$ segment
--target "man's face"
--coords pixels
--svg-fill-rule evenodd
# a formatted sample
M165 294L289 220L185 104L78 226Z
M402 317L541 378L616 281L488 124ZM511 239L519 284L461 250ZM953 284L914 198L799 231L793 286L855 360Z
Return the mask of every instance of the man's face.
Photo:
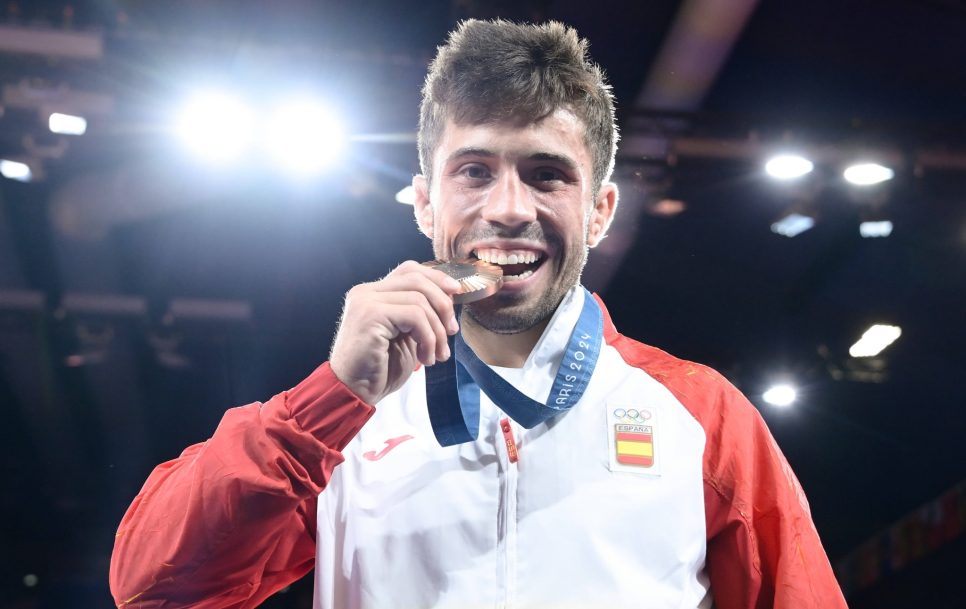
M616 203L616 186L607 183L594 193L592 159L584 140L584 124L568 110L558 110L541 121L524 126L509 124L459 125L448 123L434 155L431 187L421 175L413 181L417 192L416 215L421 228L432 240L437 259L477 258L503 266L505 284L495 296L466 306L465 310L482 326L497 333L514 333L528 330L551 315L567 291L578 283L590 246L596 245L606 230Z

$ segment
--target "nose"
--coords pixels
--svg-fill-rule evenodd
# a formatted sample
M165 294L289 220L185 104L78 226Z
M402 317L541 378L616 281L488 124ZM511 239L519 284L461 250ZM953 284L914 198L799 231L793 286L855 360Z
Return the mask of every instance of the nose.
M527 186L516 172L505 172L496 182L487 194L487 198L482 211L482 218L489 223L511 227L531 223L536 220L536 207Z

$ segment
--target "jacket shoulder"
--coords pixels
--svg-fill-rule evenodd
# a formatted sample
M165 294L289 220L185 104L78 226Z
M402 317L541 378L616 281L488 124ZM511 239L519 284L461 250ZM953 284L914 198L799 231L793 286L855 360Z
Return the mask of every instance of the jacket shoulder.
M746 417L753 419L758 416L757 411L725 377L709 366L676 357L656 347L648 345L619 333L601 299L595 296L604 313L604 338L607 345L615 348L625 363L644 372L668 389L710 435L714 434L725 416Z
M725 377L711 367L674 356L663 350L616 333L607 340L609 346L614 347L628 365L643 371L673 392L691 410L695 400L704 401L710 398L716 399L731 391L737 391Z

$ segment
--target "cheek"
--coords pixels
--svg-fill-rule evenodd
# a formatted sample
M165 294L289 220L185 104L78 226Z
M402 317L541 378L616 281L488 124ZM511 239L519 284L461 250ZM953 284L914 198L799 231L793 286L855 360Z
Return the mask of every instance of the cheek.
M577 245L581 246L585 245L587 240L589 223L588 218L581 210L577 210L564 218L560 218L557 224L558 228L564 239L572 245Z
M445 259L449 259L455 255L454 249L457 244L459 237L465 226L463 218L453 213L453 210L442 210L435 215L434 222L433 244L434 252L438 258Z
M458 231L461 220L459 217L453 214L452 210L443 210L437 213L435 220L436 232L436 237L444 237L451 236L454 232Z
M452 235L460 232L472 226L478 219L477 207L470 205L462 204L451 199L449 204L441 206L436 215L436 221L445 233Z

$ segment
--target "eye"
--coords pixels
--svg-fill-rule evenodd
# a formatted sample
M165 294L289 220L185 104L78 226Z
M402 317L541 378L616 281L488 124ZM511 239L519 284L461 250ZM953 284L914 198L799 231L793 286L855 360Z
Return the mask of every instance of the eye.
M547 166L545 167L538 167L530 172L530 183L536 187L545 190L554 190L570 182L568 174L556 167Z
M548 181L559 180L563 178L562 173L556 169L550 168L539 168L534 173L534 179L538 181Z
M474 163L472 164L468 164L462 167L459 173L465 177L474 180L482 180L490 177L490 171L486 166L478 163Z

